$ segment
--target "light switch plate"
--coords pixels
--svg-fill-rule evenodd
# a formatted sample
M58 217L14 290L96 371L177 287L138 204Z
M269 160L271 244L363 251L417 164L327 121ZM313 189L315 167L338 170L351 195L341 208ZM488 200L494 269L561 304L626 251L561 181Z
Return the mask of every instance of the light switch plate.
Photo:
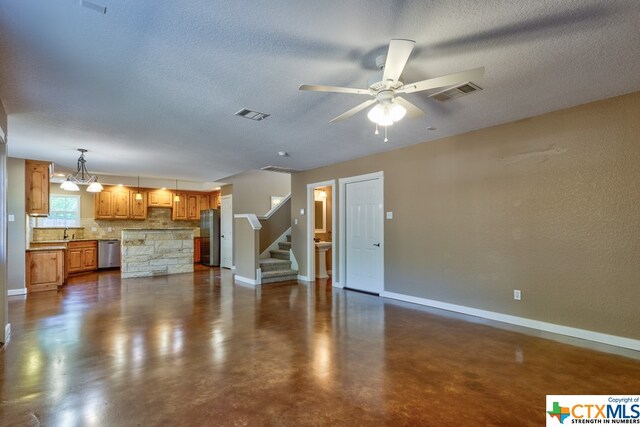
M519 290L514 290L514 300L521 300L521 291Z
M298 220L296 217L294 220L294 225L297 225L298 224Z
M386 219L391 220L389 219L393 219L393 212L391 211L387 212L386 213Z
M15 220L15 215L13 214L9 214L8 217L8 222L14 222Z

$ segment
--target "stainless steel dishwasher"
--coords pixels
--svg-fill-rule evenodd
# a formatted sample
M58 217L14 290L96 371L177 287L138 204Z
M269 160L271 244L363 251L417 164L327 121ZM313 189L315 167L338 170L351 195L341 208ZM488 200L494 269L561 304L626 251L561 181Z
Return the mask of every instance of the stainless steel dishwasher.
M98 245L98 268L109 268L120 267L121 259L120 260L121 250L120 241L116 239L111 239L109 240L99 240Z

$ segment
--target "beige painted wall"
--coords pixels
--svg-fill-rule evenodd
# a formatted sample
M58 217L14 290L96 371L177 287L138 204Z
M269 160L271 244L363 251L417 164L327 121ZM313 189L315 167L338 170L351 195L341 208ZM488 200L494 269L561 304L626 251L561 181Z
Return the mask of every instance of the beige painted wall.
M250 213L261 216L267 213L271 208L271 196L286 196L291 190L291 177L287 174L258 170L251 170L225 179L224 181L232 185L231 191L228 186L222 186L222 195L233 194L233 210L234 214L245 214Z
M6 340L5 332L5 328L8 322L7 281L7 240L6 205L6 181L7 177L6 164L6 141L0 138L0 343L4 344ZM6 114L2 106L2 102L0 99L0 126L6 126Z
M12 158L7 158L7 165L8 182L7 189L7 213L14 216L14 222L7 222L7 227L8 241L11 242L7 249L7 253L8 265L7 270L8 276L7 285L7 289L12 290L25 288L25 279L26 223L25 180L25 163L24 159Z
M384 171L384 210L394 212L394 220L385 220L385 290L394 292L636 339L640 339L640 311L637 306L640 294L640 93L634 93L481 130L296 174L292 178L292 218L298 218L298 224L293 226L293 250L300 264L300 273L306 276L306 222L298 210L306 206L306 184L378 171ZM522 289L522 302L513 300L513 289ZM339 231L336 219L333 234L336 239Z
M234 218L235 232L234 243L235 241L236 254L235 263L236 269L235 273L247 279L256 280L256 271L259 264L258 259L259 235L258 230L254 230L247 218Z

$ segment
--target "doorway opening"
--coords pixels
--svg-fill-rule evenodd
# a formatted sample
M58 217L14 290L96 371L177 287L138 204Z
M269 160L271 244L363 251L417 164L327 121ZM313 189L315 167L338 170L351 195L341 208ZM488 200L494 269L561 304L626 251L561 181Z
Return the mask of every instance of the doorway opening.
M335 180L307 184L307 279L312 282L318 279L331 279L333 286L339 286L335 279L336 254L335 233L336 203Z

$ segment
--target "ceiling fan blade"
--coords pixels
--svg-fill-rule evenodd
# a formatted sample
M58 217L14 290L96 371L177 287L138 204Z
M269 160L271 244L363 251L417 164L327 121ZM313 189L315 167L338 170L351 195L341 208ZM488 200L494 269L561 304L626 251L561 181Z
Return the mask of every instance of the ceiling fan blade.
M378 101L375 99L371 99L362 103L340 115L329 121L332 122L337 122L345 120L349 118L359 112L365 109Z
M396 96L394 101L403 106L407 111L407 116L410 118L416 118L425 114L420 108L416 106L412 103L401 97Z
M383 81L392 80L394 83L398 81L415 44L415 41L403 39L392 39L390 42L383 73Z
M361 89L342 87L333 86L315 85L306 85L304 84L299 87L299 90L310 91L328 92L343 93L356 94L363 95L369 95L369 89Z
M421 81L415 83L407 84L402 88L396 91L396 93L410 93L447 86L453 86L462 83L482 78L484 74L484 67L480 67L474 69L446 75Z

